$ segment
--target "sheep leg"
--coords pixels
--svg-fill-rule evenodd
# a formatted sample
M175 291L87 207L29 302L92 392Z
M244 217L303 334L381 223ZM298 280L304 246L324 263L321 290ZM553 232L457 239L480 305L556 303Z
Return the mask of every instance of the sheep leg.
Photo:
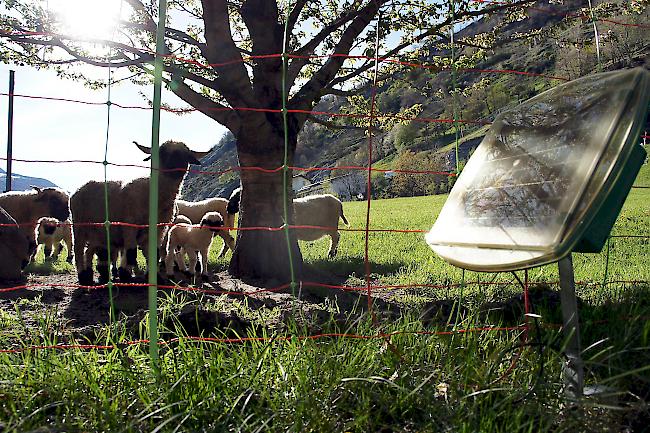
M67 250L67 255L66 262L71 263L72 263L73 257L73 249L72 240L71 236L66 236L64 240Z
M220 231L219 234L223 239L224 243L218 257L220 257L218 258L224 257L229 247L230 250L234 251L235 245L235 241L233 237L226 231Z
M97 265L97 269L99 274L98 283L101 285L108 283L110 270L108 251L106 247L97 247L96 252L98 258Z
M47 261L50 257L52 254L52 245L49 241L44 244L44 260Z
M53 260L58 260L58 258L63 248L63 245L60 240L60 242L58 242L56 248L54 249L53 256Z
M185 256L188 252L183 248L181 247L174 250L175 263L179 270L179 271L183 272L187 272L187 266L185 262Z
M125 251L121 256L120 265L118 272L118 276L121 281L126 282L132 281L133 270L137 264L137 247L127 247Z
M200 253L202 258L202 267L199 271L201 275L204 280L209 280L210 278L209 274L208 273L208 261L209 245L208 248L203 249Z
M174 263L173 263L176 257L175 256L174 249L172 245L168 243L167 249L168 251L165 257L165 270L168 278L169 278L173 277L174 273Z
M197 274L196 273L196 269L197 265L202 268L201 260L198 256L199 252L196 250L191 250L189 254L189 272L193 275Z
M79 285L92 285L93 281L92 260L87 260L85 244L78 232L75 231L75 238L74 251L75 263L78 275ZM89 253L92 257L92 253Z
M331 241L330 249L328 255L329 258L333 258L337 253L338 244L340 239L340 235L338 231L330 233Z

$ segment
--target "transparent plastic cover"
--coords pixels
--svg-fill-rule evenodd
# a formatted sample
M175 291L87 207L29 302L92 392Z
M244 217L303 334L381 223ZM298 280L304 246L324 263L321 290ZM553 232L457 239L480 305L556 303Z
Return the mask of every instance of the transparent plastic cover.
M638 94L648 94L640 89L648 87L648 72L639 68L591 75L551 89L498 116L493 125L466 165L426 240L433 250L447 260L462 267L478 270L509 270L537 265L559 259L571 246L562 242L576 242L571 232L587 215L592 204L609 178L619 158L628 158L625 148L636 143L629 138L636 111L645 110L649 101Z

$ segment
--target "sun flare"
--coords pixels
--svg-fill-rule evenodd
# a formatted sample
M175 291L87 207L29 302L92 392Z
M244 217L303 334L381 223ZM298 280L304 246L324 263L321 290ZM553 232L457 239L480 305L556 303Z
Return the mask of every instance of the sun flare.
M61 27L61 31L72 36L83 38L100 39L111 39L116 29L120 17L121 7L121 0L49 0L49 9L56 15Z

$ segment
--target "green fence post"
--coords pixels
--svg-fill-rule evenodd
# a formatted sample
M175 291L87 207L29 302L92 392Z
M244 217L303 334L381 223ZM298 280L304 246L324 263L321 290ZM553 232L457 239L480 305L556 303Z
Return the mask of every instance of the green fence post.
M149 199L148 258L148 272L149 324L149 351L153 369L157 376L160 372L159 365L158 342L157 299L158 241L158 196L159 164L159 141L160 119L161 90L163 63L163 55L165 51L165 45L164 41L166 17L166 0L159 0L159 10L158 25L156 35L156 52L154 74L154 88L151 151L151 165Z

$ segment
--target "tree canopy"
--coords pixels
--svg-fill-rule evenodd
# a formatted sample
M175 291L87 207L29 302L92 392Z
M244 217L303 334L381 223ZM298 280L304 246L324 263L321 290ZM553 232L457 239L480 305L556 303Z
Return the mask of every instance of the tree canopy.
M516 5L532 4L530 0L490 4L468 0L444 2L425 0L202 0L169 0L166 28L165 79L168 88L188 104L227 127L236 135L245 121L265 116L260 113L234 111L230 108L279 108L282 88L282 53L287 52L286 88L290 89L288 105L291 109L308 111L324 96L330 94L346 94L363 88L371 82L378 31L379 55L387 58L400 55L402 60L420 58L424 41L435 40L444 48L449 42L449 31L479 17L500 11L517 12ZM70 78L85 79L76 66L80 64L119 68L120 78L147 84L151 79L151 64L154 58L158 0L124 0L119 21L115 22L114 31L102 38L69 33L69 26L56 10L49 10L43 1L4 0L0 4L5 9L0 16L1 34L7 42L0 47L0 56L6 62L20 62L40 67L52 67ZM497 28L486 34L454 42L487 50L497 38ZM394 74L402 66L393 62L382 62L379 81ZM290 125L299 130L309 113L293 113ZM444 57L431 62L444 66L449 63Z

